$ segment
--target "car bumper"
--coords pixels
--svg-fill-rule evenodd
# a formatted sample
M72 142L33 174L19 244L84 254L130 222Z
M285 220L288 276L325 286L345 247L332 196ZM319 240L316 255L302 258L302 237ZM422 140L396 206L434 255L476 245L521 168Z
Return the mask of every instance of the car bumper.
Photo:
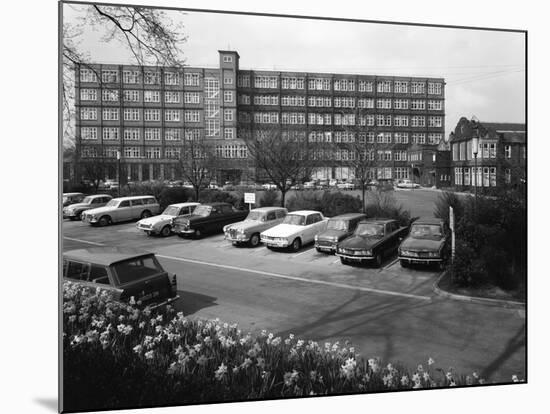
M278 247L282 248L290 246L288 240L280 241L272 240L261 238L261 242L267 246L272 247Z
M336 253L336 256L346 259L346 260L358 262L371 261L375 259L375 257L373 256L365 256L351 255L339 253Z
M224 237L224 239L230 241L230 242L239 243L247 242L249 241L249 237L248 236L244 234L235 236L233 237L227 234L225 234Z
M329 245L319 244L319 242L315 242L314 246L317 249L325 252L334 253L336 252L337 245L336 244L332 245Z
M174 302L180 298L180 297L181 296L177 295L173 297L165 300L165 301L158 303L156 303L148 307L152 310L153 309L154 309L166 306L167 305Z
M94 217L88 216L82 216L82 221L86 223L94 224L98 222L98 219Z
M398 259L405 262L412 264L428 264L441 262L444 260L441 258L424 258L405 256L399 256Z
M158 229L157 229L153 227L149 227L137 225L138 226L136 226L138 230L141 230L151 234L157 234L159 233Z
M172 230L172 231L177 234L192 235L195 233L195 229L176 229L178 228Z

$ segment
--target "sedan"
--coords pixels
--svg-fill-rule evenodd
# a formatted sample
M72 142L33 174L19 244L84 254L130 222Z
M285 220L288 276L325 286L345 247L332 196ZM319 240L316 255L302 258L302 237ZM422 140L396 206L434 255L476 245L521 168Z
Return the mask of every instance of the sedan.
M148 235L159 235L165 237L169 236L172 232L172 222L175 217L185 217L193 213L194 209L200 204L196 202L188 202L184 203L174 204L167 206L163 213L157 216L142 219L137 222L137 228L144 231Z
M419 188L420 186L419 184L415 183L410 180L406 179L403 180L397 183L397 187L400 188L411 188L409 189L415 188Z
M422 218L417 220L412 224L410 234L401 244L399 248L399 259L402 267L407 267L413 264L436 264L442 269L447 258L447 245L446 228L443 220L436 218Z

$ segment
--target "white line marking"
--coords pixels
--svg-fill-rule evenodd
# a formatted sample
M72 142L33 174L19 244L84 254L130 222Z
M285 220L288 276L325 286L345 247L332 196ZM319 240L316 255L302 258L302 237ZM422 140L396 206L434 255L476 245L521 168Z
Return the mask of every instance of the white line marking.
M330 263L333 264L340 262L340 259L339 258L335 260Z
M293 276L286 275L238 267L236 266L225 265L201 261L192 259L169 256L157 254L156 256L162 258L198 264L227 269L257 274L260 275L308 283L336 287L345 289L356 290L372 293L386 295L410 298L428 301L432 301L430 297L390 291L354 286L340 283L309 279Z
M380 271L385 270L392 266L400 260L397 258L395 259L390 263L386 266L385 266L381 269L382 270Z
M292 256L290 257L295 258L305 253L307 253L313 250L313 248L309 248L311 249L308 249L304 251L299 253Z
M90 241L73 238L63 236L65 237L62 238L69 240L84 243L92 244L93 245L102 246L106 245L104 243L92 242Z

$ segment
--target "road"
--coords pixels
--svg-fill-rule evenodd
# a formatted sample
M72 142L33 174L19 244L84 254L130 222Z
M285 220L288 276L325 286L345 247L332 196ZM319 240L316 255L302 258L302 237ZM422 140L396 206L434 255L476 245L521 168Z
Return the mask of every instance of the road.
M177 274L181 300L178 306L188 316L200 318L219 318L224 321L238 323L242 330L255 332L265 329L277 335L295 334L299 338L316 340L320 343L349 340L365 357L380 357L385 361L400 362L410 367L425 363L431 356L436 362L436 366L445 369L453 366L459 373L470 374L475 371L495 381L510 381L512 374L525 375L525 314L517 310L450 300L434 294L432 287L439 273L426 269L403 269L393 260L387 260L381 268L343 266L335 257L318 253L309 245L296 253L271 251L265 248L235 247L224 241L221 235L210 236L200 240L149 237L135 229L135 223L116 224L105 228L94 228L79 222L63 222L64 250L100 245L133 247L155 252L166 269Z

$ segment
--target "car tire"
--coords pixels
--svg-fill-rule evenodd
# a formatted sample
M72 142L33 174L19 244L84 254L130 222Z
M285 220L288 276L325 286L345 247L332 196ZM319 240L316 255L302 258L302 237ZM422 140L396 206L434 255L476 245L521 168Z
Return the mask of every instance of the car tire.
M259 245L260 241L260 236L258 233L254 233L250 238L249 242L252 247L256 247Z
M197 228L196 230L195 228L195 232L194 235L196 239L200 239L201 238L203 234L201 230Z
M406 268L410 267L409 266L409 263L405 260L400 260L400 263L401 267Z
M168 225L166 225L161 229L160 234L162 237L166 237L170 236L171 232L171 227Z
M144 210L141 214L140 218L143 219L148 218L152 216L152 213L148 210Z
M97 223L99 225L97 226L103 227L111 223L111 218L108 216L101 216Z
M185 238L185 235L182 233L178 233L178 235L177 233L178 237L183 238Z
M302 245L301 240L300 238L295 238L292 243L291 248L292 250L296 252L299 251Z
M345 257L340 257L341 264L347 265L348 263L347 259L343 258Z
M321 249L316 247L316 251L320 253L322 253L322 250Z
M380 268L382 264L383 260L382 255L381 253L377 253L375 257L375 264L377 268Z

